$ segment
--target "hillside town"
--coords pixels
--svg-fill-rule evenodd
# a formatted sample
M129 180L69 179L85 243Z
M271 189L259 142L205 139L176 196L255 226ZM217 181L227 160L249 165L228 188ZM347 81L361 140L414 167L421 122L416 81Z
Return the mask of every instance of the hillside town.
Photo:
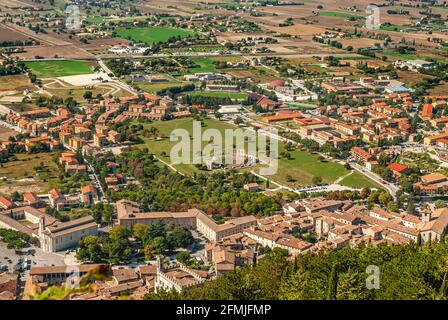
M448 227L448 72L446 27L448 16L436 13L447 4L425 7L425 11L411 10L420 22L404 20L400 26L387 22L374 32L359 22L365 18L356 7L346 9L326 1L303 18L286 14L295 6L310 8L308 3L274 1L217 3L216 7L197 1L194 16L181 5L177 15L169 6L160 12L152 7L120 5L115 1L99 16L90 15L96 4L80 2L81 12L87 16L76 29L67 30L58 10L43 23L24 6L24 14L0 12L0 29L15 39L0 38L0 300L47 299L53 287L66 287L65 300L146 300L171 294L183 297L240 270L254 270L277 254L294 266L305 257L389 247L422 248L439 245L445 248ZM172 157L183 135L187 144L187 161L177 163ZM264 140L265 155L276 160L268 163L257 146L255 155L249 148L254 139ZM446 272L433 281L442 282L441 299L447 298ZM79 289L85 278L94 283L95 290ZM311 33L301 34L293 28L301 25L311 27ZM224 141L230 152L217 140L230 132L232 141ZM384 5L388 16L397 15L392 4ZM22 1L32 7L47 8L47 4ZM269 175L262 172L274 162L276 171Z

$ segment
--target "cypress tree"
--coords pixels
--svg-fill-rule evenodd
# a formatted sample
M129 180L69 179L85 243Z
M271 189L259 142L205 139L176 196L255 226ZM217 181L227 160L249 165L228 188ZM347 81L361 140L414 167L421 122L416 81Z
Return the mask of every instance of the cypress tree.
M327 295L327 300L334 300L336 299L337 285L337 276L336 263L333 263L329 279Z

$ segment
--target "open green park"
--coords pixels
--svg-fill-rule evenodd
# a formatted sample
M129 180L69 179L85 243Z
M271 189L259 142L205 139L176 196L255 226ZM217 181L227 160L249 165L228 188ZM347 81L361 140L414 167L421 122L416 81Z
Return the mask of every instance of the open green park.
M44 78L55 77L71 76L76 75L88 74L92 73L92 68L87 62L83 61L61 60L62 61L57 60L53 61L31 61L25 63L28 68L38 77Z
M195 32L191 30L185 29L176 28L160 27L150 27L146 28L124 28L116 30L116 35L121 38L128 39L137 42L142 42L150 44L155 43L162 43L167 41L173 37L179 37L184 38L189 37L195 34Z
M270 180L294 187L309 185L313 185L313 177L320 176L325 183L334 183L336 180L341 179L340 184L356 188L368 187L373 188L379 188L374 182L355 171L348 170L341 164L334 162L320 159L318 155L305 151L295 150L290 152L290 158L288 159L281 157L278 162L278 170L276 174L268 177ZM140 134L145 143L139 145L140 148L147 148L161 160L166 163L171 164L170 157L170 151L178 142L170 141L170 135L173 130L178 129L184 129L188 131L191 137L193 130L193 119L188 118L166 121L143 123L144 129ZM207 129L213 128L221 132L224 138L224 129L236 129L237 127L224 122L211 119L202 119L202 133ZM191 175L200 170L193 164L182 164L173 166L178 170L184 174ZM145 136L144 131L151 131L152 126L157 130L157 134L153 136ZM279 154L284 150L284 146L282 142L279 145ZM250 170L258 171L259 166L255 166ZM202 148L210 143L203 141Z

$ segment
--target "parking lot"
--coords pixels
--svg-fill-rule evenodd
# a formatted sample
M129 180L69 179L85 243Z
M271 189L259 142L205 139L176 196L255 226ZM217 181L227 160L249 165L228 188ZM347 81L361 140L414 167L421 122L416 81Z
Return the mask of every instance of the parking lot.
M0 240L0 266L6 267L4 271L13 272L19 272L22 282L24 282L32 266L41 266L64 265L64 255L62 254L51 253L45 252L38 248L31 246L24 248L19 252L17 252L13 249L8 249L6 244Z

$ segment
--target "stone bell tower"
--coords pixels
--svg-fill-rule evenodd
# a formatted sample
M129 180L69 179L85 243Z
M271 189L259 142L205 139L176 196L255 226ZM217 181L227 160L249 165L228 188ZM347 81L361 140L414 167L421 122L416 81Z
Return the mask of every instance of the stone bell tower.
M45 251L45 233L44 235L45 229L45 217L42 215L39 220L39 230L38 232L41 249Z

